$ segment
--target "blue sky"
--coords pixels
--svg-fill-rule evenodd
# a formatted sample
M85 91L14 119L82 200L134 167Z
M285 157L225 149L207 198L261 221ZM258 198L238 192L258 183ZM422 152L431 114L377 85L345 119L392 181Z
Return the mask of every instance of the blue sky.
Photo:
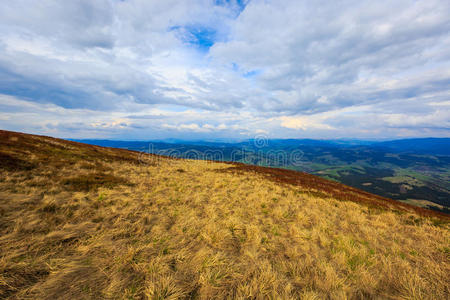
M344 138L377 139L434 136L450 138L450 2L445 0L407 1L276 1L263 0L239 1L212 0L182 1L107 0L49 1L14 0L0 2L0 128L69 138L150 139L175 138L194 139L230 138L241 139L264 135L270 138Z

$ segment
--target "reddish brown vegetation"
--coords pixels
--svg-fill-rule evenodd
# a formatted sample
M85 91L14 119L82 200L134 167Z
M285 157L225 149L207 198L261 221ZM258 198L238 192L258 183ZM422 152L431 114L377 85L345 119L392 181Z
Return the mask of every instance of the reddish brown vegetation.
M20 159L1 152L0 153L0 169L3 169L9 171L17 171L28 170L33 169L34 165L30 163Z
M404 203L372 194L366 192L340 183L324 179L320 177L306 173L297 171L276 168L248 165L240 163L230 163L234 166L220 171L235 172L256 172L273 181L285 184L290 184L310 189L317 190L317 196L327 196L343 201L351 201L364 204L370 207L396 210L414 212L422 216L429 217L438 217L446 220L450 220L450 216L444 213L414 206Z

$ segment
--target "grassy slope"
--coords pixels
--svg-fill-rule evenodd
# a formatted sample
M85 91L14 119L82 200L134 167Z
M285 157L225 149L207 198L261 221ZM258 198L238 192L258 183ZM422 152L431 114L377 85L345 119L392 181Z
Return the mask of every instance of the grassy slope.
M450 254L448 217L394 202L313 176L291 171L201 161L175 160L153 156L139 158L136 152L91 146L49 138L0 131L0 298L46 298L50 299L133 298L254 298L270 297L288 299L358 298L447 299L449 295Z

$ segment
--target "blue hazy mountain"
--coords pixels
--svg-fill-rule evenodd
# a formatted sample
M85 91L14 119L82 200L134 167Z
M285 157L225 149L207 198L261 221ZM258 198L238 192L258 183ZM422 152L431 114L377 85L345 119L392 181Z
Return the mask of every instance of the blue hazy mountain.
M422 138L418 139L406 139L390 141L382 142L374 144L375 146L388 149L388 150L392 151L408 153L433 154L440 155L450 155L450 138Z

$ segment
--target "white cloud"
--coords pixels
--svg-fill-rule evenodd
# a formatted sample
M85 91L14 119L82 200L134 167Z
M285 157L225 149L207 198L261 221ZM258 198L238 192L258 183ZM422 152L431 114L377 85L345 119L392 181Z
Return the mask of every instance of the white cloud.
M288 117L284 116L286 117L280 117L281 122L281 126L292 129L299 129L303 130L314 129L320 129L333 130L334 128L326 124L322 123L320 119L323 119L310 116Z
M199 132L203 133L208 132L212 132L219 131L227 129L227 126L223 124L216 126L209 124L205 124L201 125L194 123L191 123L187 124L180 124L176 125L168 124L162 124L161 127L166 129L173 130L189 132Z
M402 134L450 136L448 101L450 92L450 2L443 0L415 1L411 0L387 1L365 1L347 0L339 2L319 1L249 1L245 7L232 0L218 5L213 1L80 0L68 3L54 0L33 1L19 0L0 2L0 125L4 128L63 136L133 138L158 137L192 133L208 136L222 135L226 136L251 135L263 132L272 137L394 137ZM27 119L21 124L14 120Z
M91 123L92 128L93 127L110 128L127 128L130 124L130 122L128 120L124 119L117 119L115 120L114 120L106 122L97 122Z

